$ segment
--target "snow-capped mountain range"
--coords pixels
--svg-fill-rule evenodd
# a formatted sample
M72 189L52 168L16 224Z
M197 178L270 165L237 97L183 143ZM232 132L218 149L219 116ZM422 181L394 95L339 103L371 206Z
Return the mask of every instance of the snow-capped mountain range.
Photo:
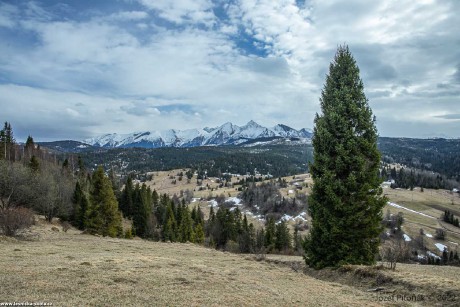
M208 127L201 129L177 130L173 129L161 131L149 131L126 134L122 134L112 133L84 140L83 142L93 146L109 148L121 148L138 147L147 148L170 147L220 146L223 145L238 145L258 139L264 139L271 138L275 139L286 138L294 138L309 142L312 135L312 130L304 128L299 131L285 125L279 124L271 128L264 127L251 120L245 125L240 127L229 122L218 127L212 128Z

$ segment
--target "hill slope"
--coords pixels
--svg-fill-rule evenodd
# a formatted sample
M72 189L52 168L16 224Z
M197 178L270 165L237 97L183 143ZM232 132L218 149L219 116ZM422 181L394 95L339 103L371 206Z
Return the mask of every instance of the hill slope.
M411 296L424 297L424 301L417 301L415 305L428 305L458 306L460 298L459 268L453 267L398 265L396 272L386 270L381 267L348 266L338 270L327 269L320 271L305 269L301 257L285 256L269 256L266 261L256 261L255 256L231 254L191 244L175 244L136 240L106 238L84 235L73 229L64 234L59 226L42 223L28 231L27 242L0 236L0 296L3 302L42 302L51 303L55 306L113 306L204 306L378 306L382 304L412 305ZM369 292L368 288L381 287L382 292Z
M15 241L1 242L0 259L0 296L3 302L49 302L56 306L108 305L129 306L203 305L234 306L248 305L271 306L317 306L321 304L332 306L350 306L375 305L371 295L348 286L323 281L295 272L290 268L262 262L258 262L249 257L226 253L190 244L175 244L159 243L137 240L111 239L83 235L71 230L67 233L55 233L47 229L39 241Z

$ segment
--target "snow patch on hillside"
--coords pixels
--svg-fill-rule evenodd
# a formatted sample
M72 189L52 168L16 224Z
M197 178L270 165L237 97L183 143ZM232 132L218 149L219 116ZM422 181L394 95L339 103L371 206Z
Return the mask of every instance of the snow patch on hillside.
M439 243L435 243L435 245L438 249L439 250L442 252L445 250L443 249L447 249L447 246L443 244Z
M397 204L396 203L388 202L388 206L389 205L393 207L405 210L430 218L436 219L435 217L419 212L405 207Z

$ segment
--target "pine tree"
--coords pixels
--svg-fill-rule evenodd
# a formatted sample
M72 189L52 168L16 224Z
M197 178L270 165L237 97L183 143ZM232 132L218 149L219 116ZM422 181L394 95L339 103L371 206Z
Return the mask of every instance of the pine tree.
M265 228L265 240L264 245L267 249L267 251L271 251L275 246L276 228L275 221L273 218L269 218L267 222L267 224Z
M134 189L133 182L131 176L128 176L125 186L121 194L120 201L120 209L125 217L128 218L132 218L133 214L133 210L134 204L133 205Z
M279 251L283 251L291 248L291 236L288 229L286 224L285 221L282 221L276 225L275 242L275 248Z
M133 218L133 227L136 233L140 237L145 238L149 235L148 231L149 226L148 224L150 219L152 208L151 192L144 183L142 187L136 186L133 192L132 206Z
M88 211L87 224L87 228L90 233L95 233L107 236L113 237L122 235L122 227L121 214L118 210L118 204L114 194L110 180L105 175L102 167L100 165L94 173L92 179L92 184L90 196L90 207Z
M36 156L34 154L29 161L29 166L32 171L32 172L36 173L39 172L40 168L40 164Z
M163 241L168 241L175 242L176 240L176 231L177 225L176 220L174 214L173 207L174 205L172 201L169 201L166 210L165 222L163 226Z
M308 265L317 268L347 264L373 264L378 250L379 241L378 237L381 231L381 211L387 200L381 196L382 190L380 186L381 181L378 175L380 156L377 146L377 132L373 115L364 92L362 81L359 76L359 69L347 46L340 46L330 67L320 101L323 115L316 115L314 133L312 141L314 149L314 161L310 168L314 183L309 202L309 210L312 217L312 229L309 237L305 242L305 259Z
M78 156L77 166L78 168L78 175L80 179L84 178L86 175L86 169L84 165L83 158L82 160L81 156Z
M27 158L32 156L35 149L35 145L32 136L29 135L26 141L24 150Z
M88 199L82 189L79 181L77 181L72 199L72 203L74 204L74 221L77 228L81 230L85 229L86 221L87 210L89 206Z
M0 149L1 155L0 153L0 158L6 160L13 161L15 160L14 153L14 148L15 138L14 140L11 124L7 122L4 123L4 127L0 132L0 143L1 147Z

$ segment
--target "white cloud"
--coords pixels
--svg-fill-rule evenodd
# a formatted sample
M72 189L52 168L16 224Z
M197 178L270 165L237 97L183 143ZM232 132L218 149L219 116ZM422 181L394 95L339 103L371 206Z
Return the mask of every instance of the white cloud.
M193 23L200 23L212 26L215 21L215 17L212 11L213 3L209 0L181 0L169 1L147 0L138 0L141 4L150 9L157 11L160 17L175 23L180 24L192 22Z
M141 20L148 18L148 13L143 11L123 11L125 12L121 12L113 14L107 17L107 19L118 20L120 21Z

